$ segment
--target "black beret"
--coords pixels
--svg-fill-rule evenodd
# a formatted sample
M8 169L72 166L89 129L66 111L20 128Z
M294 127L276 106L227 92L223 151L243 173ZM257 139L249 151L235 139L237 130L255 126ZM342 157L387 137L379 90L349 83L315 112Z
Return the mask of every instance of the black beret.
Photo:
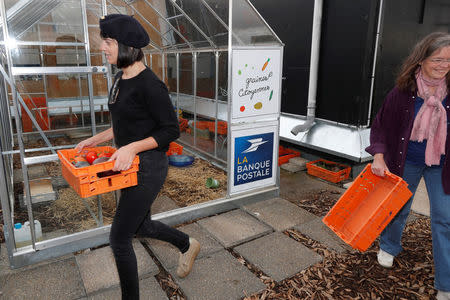
M150 40L148 34L139 22L131 16L127 15L119 14L111 14L103 17L99 20L100 30L102 34L108 37L115 39L122 44L132 47L137 48L142 48L148 45Z

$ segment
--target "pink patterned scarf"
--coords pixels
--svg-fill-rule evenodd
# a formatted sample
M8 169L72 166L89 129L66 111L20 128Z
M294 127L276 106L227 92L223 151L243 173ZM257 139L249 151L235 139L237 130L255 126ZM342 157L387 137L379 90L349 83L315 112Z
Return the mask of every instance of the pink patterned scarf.
M440 164L441 155L445 153L445 147L447 131L447 117L445 109L442 104L443 99L447 96L447 90L446 79L445 77L439 80L435 80L424 78L422 71L420 69L416 74L416 78L419 94L424 99L424 103L421 107L414 121L413 127L410 140L414 141L423 142L423 140L427 140L427 144L425 152L425 162L428 166ZM434 94L430 94L429 87L436 87Z

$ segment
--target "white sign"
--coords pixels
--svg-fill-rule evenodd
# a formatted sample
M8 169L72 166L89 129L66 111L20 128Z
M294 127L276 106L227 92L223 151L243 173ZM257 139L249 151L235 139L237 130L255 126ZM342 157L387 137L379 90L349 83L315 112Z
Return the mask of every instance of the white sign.
M246 49L233 50L232 73L232 119L271 114L278 114L279 110L281 73L281 49L250 50Z

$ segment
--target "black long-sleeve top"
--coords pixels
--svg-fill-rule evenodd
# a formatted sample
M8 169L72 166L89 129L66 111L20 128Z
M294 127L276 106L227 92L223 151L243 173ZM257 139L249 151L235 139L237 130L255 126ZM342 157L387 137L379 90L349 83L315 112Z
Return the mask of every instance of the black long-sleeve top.
M154 138L158 144L157 150L167 152L169 143L177 139L180 135L178 122L166 86L148 67L135 77L128 79L121 79L118 83L118 95L114 103L108 105L112 118L114 138L118 147L124 146L130 143L150 137Z

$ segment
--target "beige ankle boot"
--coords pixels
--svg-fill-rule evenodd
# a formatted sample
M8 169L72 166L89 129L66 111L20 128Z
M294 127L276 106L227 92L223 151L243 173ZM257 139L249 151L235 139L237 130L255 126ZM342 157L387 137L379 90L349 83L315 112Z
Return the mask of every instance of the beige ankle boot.
M191 270L195 260L200 250L200 244L197 240L193 238L189 238L190 245L188 250L184 253L181 253L179 258L179 262L177 270L177 276L181 278L185 277L189 274Z

